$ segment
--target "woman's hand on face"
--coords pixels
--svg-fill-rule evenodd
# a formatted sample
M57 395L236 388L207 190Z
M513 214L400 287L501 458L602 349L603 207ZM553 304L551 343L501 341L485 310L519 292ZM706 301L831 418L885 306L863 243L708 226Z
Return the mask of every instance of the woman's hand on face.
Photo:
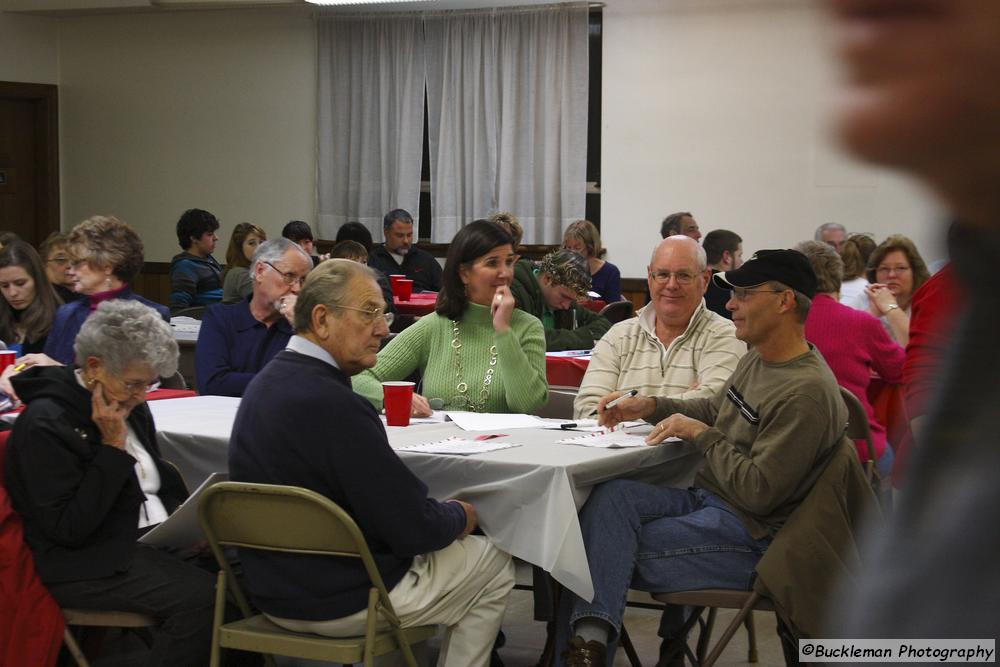
M505 332L509 330L511 317L515 306L515 300L508 286L502 286L497 289L491 303L491 313L493 317L493 327L496 332Z
M92 419L97 425L101 433L103 443L124 450L127 434L127 428L125 420L127 412L117 400L109 399L103 385L99 382L95 382L92 394Z

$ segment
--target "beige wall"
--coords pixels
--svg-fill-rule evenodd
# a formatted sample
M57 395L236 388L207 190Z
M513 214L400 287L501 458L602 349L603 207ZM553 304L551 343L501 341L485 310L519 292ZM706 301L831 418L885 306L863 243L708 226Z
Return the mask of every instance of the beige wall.
M18 15L0 12L0 81L52 84L58 83L59 77L58 24L56 19Z
M820 17L811 2L763 0L609 0L604 19L602 229L610 260L619 264L624 276L643 276L664 215L677 210L692 210L703 232L728 227L742 236L745 250L787 246L811 237L818 224L836 220L851 230L872 232L880 240L893 231L911 235L929 259L940 256L933 210L917 189L886 173L859 166L836 152L827 136L826 115L834 73L827 56Z
M307 10L261 10L185 12L68 18L61 21L63 221L66 227L94 213L114 213L134 225L147 243L147 260L164 262L179 251L174 231L177 218L186 208L197 207L213 211L222 221L217 258L222 259L233 226L240 221L253 221L275 237L288 219L314 219L315 201L316 68L314 26Z
M931 206L918 191L890 174L858 166L836 153L825 136L824 119L832 74L816 9L800 0L607 0L604 24L602 215L605 245L625 276L642 276L663 215L680 208L694 211L704 231L723 226L743 235L746 250L789 245L810 236L817 224L833 220L880 237L897 230L912 235L930 260L940 255ZM315 37L309 11L273 8L38 19L0 14L0 53L7 49L9 33L42 56L23 68L25 79L59 79L61 100L63 223L66 228L91 213L114 212L135 225L146 239L148 260L165 261L178 250L172 228L181 210L195 205L212 211L222 219L221 247L236 222L251 220L275 235L289 218L315 220ZM59 23L59 49L51 25ZM12 59L0 59L0 74Z

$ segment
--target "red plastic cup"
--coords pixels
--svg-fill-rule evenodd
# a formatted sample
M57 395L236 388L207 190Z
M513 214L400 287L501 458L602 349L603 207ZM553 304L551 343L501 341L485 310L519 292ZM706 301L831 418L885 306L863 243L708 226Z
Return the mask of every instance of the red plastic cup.
M390 287L394 295L396 293L397 285L398 281L406 278L405 274L391 274L388 276L390 283Z
M2 350L0 353L0 374L9 366L14 364L18 354L12 350Z
M387 426L409 426L412 405L412 399L415 383L406 381L390 381L382 383L384 399L384 404Z
M403 279L397 281L397 291L396 295L400 301L409 301L412 294L413 280Z

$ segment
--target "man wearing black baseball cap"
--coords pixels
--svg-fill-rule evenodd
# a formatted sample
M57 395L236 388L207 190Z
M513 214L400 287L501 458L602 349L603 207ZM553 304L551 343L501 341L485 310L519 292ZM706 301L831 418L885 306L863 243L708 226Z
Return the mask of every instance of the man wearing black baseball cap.
M558 633L568 640L567 664L611 665L629 587L658 593L711 588L746 589L752 580L757 563L779 529L816 482L832 449L844 442L847 411L835 379L820 355L804 338L804 323L818 283L806 256L794 250L761 250L736 270L715 274L715 282L732 293L726 307L732 312L737 336L751 347L720 392L709 398L681 399L641 396L625 399L605 409L621 392L610 393L598 402L599 422L606 427L641 417L656 425L645 441L654 445L673 435L695 445L706 461L690 489L669 488L628 480L615 480L597 486L581 512L580 521L594 582L594 601L588 602L567 592L560 610ZM682 639L683 608L667 606L659 632L667 640ZM660 664L669 664L680 642L666 642Z

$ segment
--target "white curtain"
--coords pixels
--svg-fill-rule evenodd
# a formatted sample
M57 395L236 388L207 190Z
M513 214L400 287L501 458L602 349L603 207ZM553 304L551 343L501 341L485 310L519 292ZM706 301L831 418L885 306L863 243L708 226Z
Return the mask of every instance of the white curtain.
M336 231L345 221L356 220L369 227L376 241L382 238L381 223L383 213L396 208L405 208L418 218L424 105L424 46L422 18L418 15L378 17L318 17L318 225L320 238L334 238Z
M464 224L498 210L509 210L517 216L525 230L524 243L558 243L568 222L584 217L585 199L588 81L588 10L585 3L541 8L444 13L426 18L427 87L433 223L432 240L447 243Z

